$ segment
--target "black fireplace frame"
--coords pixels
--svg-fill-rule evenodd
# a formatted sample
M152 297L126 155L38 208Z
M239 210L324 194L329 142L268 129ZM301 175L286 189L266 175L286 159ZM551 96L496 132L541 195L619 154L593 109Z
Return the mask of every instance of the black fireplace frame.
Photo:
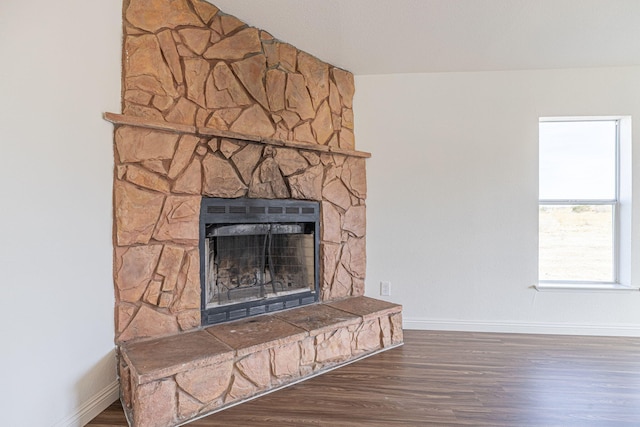
M298 200L262 199L243 198L231 199L203 197L201 203L199 233L201 304L201 324L204 326L287 309L303 305L313 304L319 301L320 230L320 207L318 202ZM293 222L313 224L314 230L314 290L285 295L269 298L207 308L206 297L205 245L207 224L245 224L268 223L291 223Z

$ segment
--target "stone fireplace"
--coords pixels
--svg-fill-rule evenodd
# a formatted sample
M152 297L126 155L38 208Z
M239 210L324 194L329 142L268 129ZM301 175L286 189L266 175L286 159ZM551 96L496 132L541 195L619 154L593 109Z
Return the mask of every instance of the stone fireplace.
M354 91L353 74L324 62L199 0L125 0L123 6L124 27L123 114L104 113L115 126L114 228L115 340L118 345L121 399L131 426L174 426L402 343L401 306L364 297L366 184L365 159L371 155L355 150L352 102ZM280 209L294 217L280 217ZM247 316L252 319L229 321Z

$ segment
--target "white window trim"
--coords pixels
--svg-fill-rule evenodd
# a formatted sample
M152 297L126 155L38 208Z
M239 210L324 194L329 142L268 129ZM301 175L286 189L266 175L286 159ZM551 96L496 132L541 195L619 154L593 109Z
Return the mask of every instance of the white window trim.
M573 283L547 282L541 282L533 286L536 290L541 292L545 291L558 291L563 292L567 291L571 292L576 291L601 292L608 292L612 291L619 292L636 292L640 291L639 287L624 286L618 283L606 284L595 284L572 282Z
M632 159L631 116L581 116L579 117L540 117L538 122L569 121L617 121L617 151L616 155L617 167L616 198L617 202L614 206L614 223L617 227L614 231L614 268L615 282L546 281L540 281L532 287L538 291L579 291L584 292L639 291L640 287L631 287L631 207ZM565 204L569 200L557 201L542 200L538 199L538 207L542 204ZM571 202L589 202L589 204L600 203L604 201L595 201L577 200Z

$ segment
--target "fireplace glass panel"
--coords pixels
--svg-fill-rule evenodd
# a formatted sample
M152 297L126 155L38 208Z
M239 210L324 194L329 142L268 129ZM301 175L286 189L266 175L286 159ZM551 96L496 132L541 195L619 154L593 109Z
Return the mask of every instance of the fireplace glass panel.
M237 199L207 198L202 197L200 216L200 245L201 316L202 326L268 313L317 302L319 298L319 256L320 204L314 201L241 198Z
M210 225L207 229L206 244L207 252L206 257L207 265L206 304L207 308L292 294L313 291L315 286L314 263L314 244L315 240L313 228L303 223L279 223L275 224L250 224Z

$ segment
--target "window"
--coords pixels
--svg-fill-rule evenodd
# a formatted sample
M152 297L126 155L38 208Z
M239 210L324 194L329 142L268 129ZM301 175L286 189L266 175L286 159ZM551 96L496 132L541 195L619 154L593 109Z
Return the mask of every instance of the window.
M620 119L541 119L539 125L539 283L590 284L620 284L620 196L621 192L620 153Z

